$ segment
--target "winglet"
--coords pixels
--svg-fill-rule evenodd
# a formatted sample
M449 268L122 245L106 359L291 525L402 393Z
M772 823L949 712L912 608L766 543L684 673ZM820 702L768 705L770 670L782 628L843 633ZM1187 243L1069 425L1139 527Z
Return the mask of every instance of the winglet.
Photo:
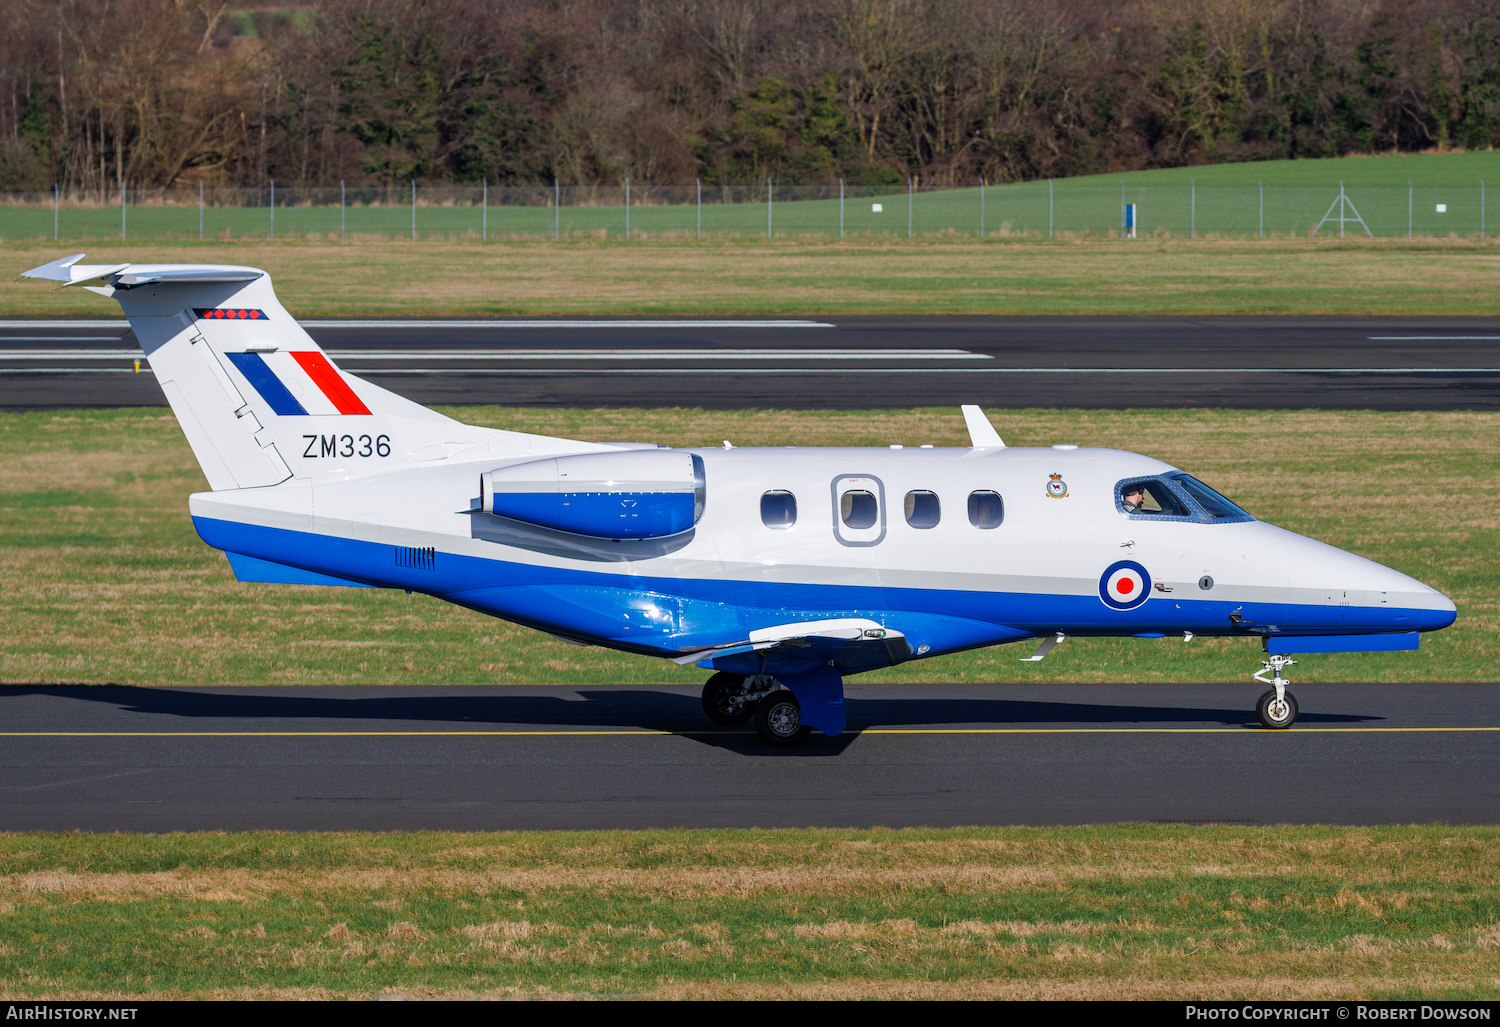
M1005 444L980 407L973 405L963 405L961 409L971 438L971 445L975 448L1005 448Z

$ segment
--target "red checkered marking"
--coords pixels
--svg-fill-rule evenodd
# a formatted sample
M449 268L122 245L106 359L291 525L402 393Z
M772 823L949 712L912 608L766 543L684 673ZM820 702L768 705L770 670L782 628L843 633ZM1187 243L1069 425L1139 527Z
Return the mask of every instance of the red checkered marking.
M256 309L230 308L195 308L195 316L200 319L232 319L255 320L266 319L266 315L263 311Z

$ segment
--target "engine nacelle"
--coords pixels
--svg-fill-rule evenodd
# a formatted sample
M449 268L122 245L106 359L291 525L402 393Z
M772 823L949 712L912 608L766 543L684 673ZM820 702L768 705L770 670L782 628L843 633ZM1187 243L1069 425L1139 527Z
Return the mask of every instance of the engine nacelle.
M695 526L706 503L703 459L684 451L660 449L585 454L530 461L481 474L481 502L483 511L543 527L586 536L616 539L654 539L680 534Z

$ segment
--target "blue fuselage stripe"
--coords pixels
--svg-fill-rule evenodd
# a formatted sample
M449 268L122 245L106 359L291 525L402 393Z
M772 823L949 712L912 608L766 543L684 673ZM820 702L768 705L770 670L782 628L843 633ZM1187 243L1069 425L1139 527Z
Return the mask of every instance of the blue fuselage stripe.
M676 654L680 649L744 638L752 630L784 623L836 617L866 617L904 632L913 649L929 655L1062 631L1077 635L1129 636L1147 632L1191 632L1196 635L1361 634L1434 630L1452 622L1453 614L1434 610L1238 602L1154 596L1133 610L1112 609L1094 595L970 591L611 574L443 553L430 569L397 566L394 545L195 517L198 534L211 546L338 577L427 593L476 610L566 636L633 651Z

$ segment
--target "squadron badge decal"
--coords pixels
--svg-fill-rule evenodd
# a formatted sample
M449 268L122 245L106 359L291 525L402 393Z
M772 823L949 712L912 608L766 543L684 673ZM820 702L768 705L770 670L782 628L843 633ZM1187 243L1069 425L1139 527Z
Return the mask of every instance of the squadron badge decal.
M1046 487L1046 494L1051 498L1067 498L1069 494L1068 487L1060 474L1050 474L1050 480Z

